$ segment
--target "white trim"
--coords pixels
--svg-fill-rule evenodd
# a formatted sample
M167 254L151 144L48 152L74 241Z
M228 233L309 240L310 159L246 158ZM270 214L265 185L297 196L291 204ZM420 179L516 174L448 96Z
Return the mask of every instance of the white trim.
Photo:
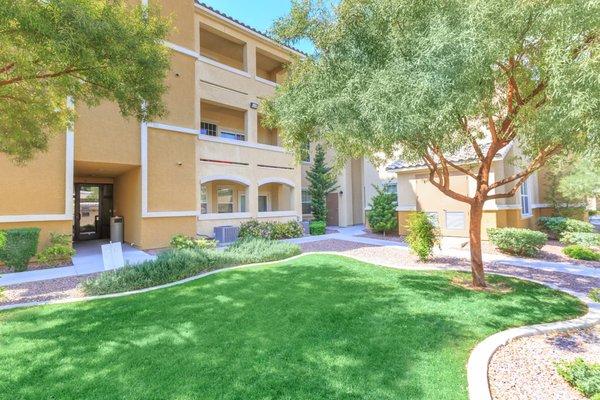
M199 134L199 130L177 126L167 124L152 122L150 122L146 124L148 128L158 129L163 130L182 133L197 135Z
M142 202L142 218L148 214L148 148L148 128L147 123L142 122L140 126L141 137L140 141L141 151L141 192Z
M251 186L251 182L249 179L233 175L228 175L225 174L221 175L214 175L206 176L201 178L200 181L201 184L205 184L211 182L221 180L227 181L231 181L243 184L247 186Z
M258 149L271 151L285 153L289 153L284 148L277 146L268 145L259 143L252 143L245 141L236 140L206 135L198 134L198 139L200 140L218 143L234 145Z
M164 211L162 212L146 212L143 216L143 218L158 218L179 217L194 217L198 215L198 211Z
M238 212L234 213L218 213L198 214L198 220L201 221L224 220L237 219L248 219L252 218L251 212Z
M259 212L257 216L259 218L280 217L294 217L298 216L295 211L270 211L266 212Z
M532 203L532 193L530 184L530 180L528 177L522 184L519 190L519 202L521 206L521 215L522 219L526 219L531 218L533 214L531 205ZM523 205L523 197L525 196L527 200L527 204L528 212L526 213L523 212L522 203ZM523 190L524 188L527 194L523 195Z
M163 44L167 47L175 51L192 57L197 59L201 56L198 53L192 50L168 41L163 41Z
M259 82L276 88L277 86L278 88L279 84L275 82L265 79L259 76L255 76L255 80Z
M552 208L552 206L550 204L546 203L536 203L531 205L531 209L544 208Z
M265 178L261 179L257 182L257 186L262 186L266 184L275 183L283 184L289 186L295 189L295 185L293 181L289 179L277 177L268 177L270 178Z
M34 214L32 215L8 215L0 216L0 223L8 223L31 222L59 221L68 221L73 220L73 215L65 214Z
M244 77L249 78L251 77L250 73L247 72L227 65L211 59L202 55L199 55L198 58L199 61L204 62L208 64L224 70Z
M508 210L519 209L522 207L518 204L500 204L486 203L483 208L484 211L489 211Z
M284 48L291 53L295 54L304 58L306 55L294 49L277 42L253 30L248 28L243 25L221 15L211 10L200 4L195 3L195 7L220 20L232 25L241 30L252 35L253 37L257 37L266 42L274 45L280 48Z
M400 206L400 205L396 207L396 211L405 211L403 212L410 211L417 211L417 206L415 205L408 205Z

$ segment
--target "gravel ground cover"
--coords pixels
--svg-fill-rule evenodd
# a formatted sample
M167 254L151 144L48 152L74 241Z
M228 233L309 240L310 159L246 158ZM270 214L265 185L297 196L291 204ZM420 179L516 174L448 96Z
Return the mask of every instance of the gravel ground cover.
M564 360L570 361L580 357L591 363L600 363L600 325L593 328L521 338L512 341L498 350L491 360L489 371L490 386L494 400L583 400L586 398L567 383L556 371L555 363Z
M381 234L371 232L367 232L367 233L357 236L360 237L372 238L374 239L385 240L403 243L406 243L404 237L404 236L395 235L391 234L385 235L385 236Z
M76 298L85 297L85 295L79 287L80 283L96 274L82 276L70 277L7 286L4 292L4 297L0 299L0 305L5 305L29 302L57 300L69 298Z

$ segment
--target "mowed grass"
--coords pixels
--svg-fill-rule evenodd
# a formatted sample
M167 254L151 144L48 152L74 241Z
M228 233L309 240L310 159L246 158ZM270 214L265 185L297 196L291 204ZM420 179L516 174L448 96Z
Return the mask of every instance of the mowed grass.
M513 289L509 294L470 291L450 283L459 273L401 271L374 266L338 256L310 255L274 265L223 272L185 285L134 296L66 305L47 306L0 313L0 399L245 399L467 399L466 364L471 349L488 335L514 326L565 319L585 313L585 306L574 298L539 285L501 277L488 277L491 282L504 282Z

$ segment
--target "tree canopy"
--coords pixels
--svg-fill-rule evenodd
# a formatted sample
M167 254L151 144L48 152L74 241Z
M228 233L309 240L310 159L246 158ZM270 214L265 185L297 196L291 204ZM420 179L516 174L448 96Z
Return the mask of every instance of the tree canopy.
M12 156L19 161L29 160L37 151L46 149L50 136L65 132L67 125L73 121L75 115L67 103L67 97L93 105L104 99L116 102L124 116L133 116L142 121L165 113L165 108L161 98L166 89L164 81L169 65L169 53L163 42L169 30L169 21L160 17L157 8L127 5L124 0L0 0L0 151Z
M306 140L320 141L335 150L339 162L355 157L368 156L381 152L391 157L398 151L405 160L422 162L429 171L429 181L447 196L470 205L471 260L475 286L485 286L481 253L481 217L484 203L489 200L512 197L527 178L557 154L578 154L590 147L600 146L600 3L596 0L451 0L447 1L381 0L343 0L331 9L321 1L295 0L290 14L275 24L274 31L280 39L292 41L308 37L315 44L316 54L293 62L288 69L288 78L274 98L263 103L266 124L280 129L285 144L299 151ZM513 161L519 168L515 174L493 181L490 173L494 156L516 141L521 149ZM450 187L450 173L456 169L475 180L475 195L461 193ZM450 155L466 147L471 148L476 160L469 165L452 162Z

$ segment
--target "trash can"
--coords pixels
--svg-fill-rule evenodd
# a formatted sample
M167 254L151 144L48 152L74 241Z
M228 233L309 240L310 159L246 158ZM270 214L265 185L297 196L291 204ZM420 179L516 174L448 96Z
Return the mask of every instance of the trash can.
M114 243L119 242L123 243L123 217L115 216L116 217L111 217L110 222L110 241Z

